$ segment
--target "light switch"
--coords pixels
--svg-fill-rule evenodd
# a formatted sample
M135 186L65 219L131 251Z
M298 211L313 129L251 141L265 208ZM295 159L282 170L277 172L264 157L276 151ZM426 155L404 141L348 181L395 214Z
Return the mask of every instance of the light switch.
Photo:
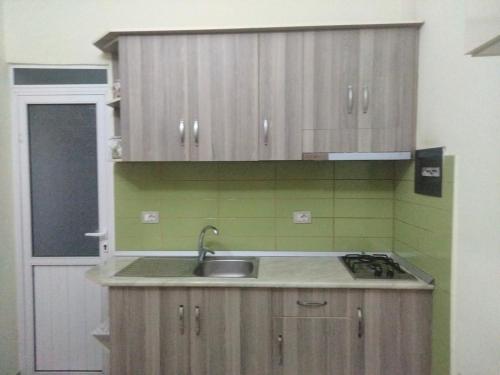
M293 214L293 222L296 224L310 224L312 220L312 216L310 211L295 211Z
M158 224L160 220L160 216L158 211L143 211L141 214L141 219L142 223L147 224Z

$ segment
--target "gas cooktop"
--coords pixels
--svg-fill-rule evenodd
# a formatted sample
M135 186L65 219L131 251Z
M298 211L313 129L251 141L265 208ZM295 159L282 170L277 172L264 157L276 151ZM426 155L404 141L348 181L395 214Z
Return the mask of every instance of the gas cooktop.
M390 279L411 280L415 280L416 278L403 269L395 260L385 254L374 254L370 255L364 254L349 254L341 257L342 261L353 277L357 279Z

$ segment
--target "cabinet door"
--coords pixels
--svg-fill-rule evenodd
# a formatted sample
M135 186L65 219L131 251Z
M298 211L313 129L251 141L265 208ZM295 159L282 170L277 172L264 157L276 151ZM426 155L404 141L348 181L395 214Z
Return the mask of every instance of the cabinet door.
M353 342L357 339L354 335L355 328L351 319L347 318L308 318L287 317L285 318L273 318L273 336L274 340L273 353L274 375L301 375L306 374L310 375L353 374L354 362L358 359L354 357L361 354L356 352Z
M161 375L189 375L189 337L190 333L189 316L189 293L187 289L163 288L161 292L160 317L160 328L159 332L160 338L160 357L159 366L161 370Z
M174 289L162 290L158 288L110 288L110 305L111 375L135 375L139 374L164 375L188 375L188 326L183 335L179 330L179 306L187 306L188 300L188 291L181 289Z
M366 290L365 295L365 375L431 375L431 347L432 291L372 290Z
M358 151L382 152L387 151L414 151L415 142L416 100L417 76L418 30L411 28L392 28L390 29L370 29L361 31L361 57L358 110L359 122Z
M189 53L189 97L192 150L191 160L220 161L240 161L257 160L258 156L258 34L240 33L242 34L210 34L193 36L190 40Z
M302 110L304 55L303 51L304 41L304 32L288 32L286 33L265 33L259 34L259 110L260 114L259 135L259 160L300 160L302 156L301 132L302 126Z
M356 107L358 80L359 58L359 30L335 30L333 31L317 31L304 33L304 50L303 145L303 152L349 152L357 149L357 114Z
M173 36L124 36L119 38L119 56L121 83L121 130L123 145L123 160L128 161L178 161L187 160L189 154L187 116L187 36L179 35Z
M212 288L208 289L191 289L191 375L266 375L271 374L271 293L267 289L244 290L237 288Z

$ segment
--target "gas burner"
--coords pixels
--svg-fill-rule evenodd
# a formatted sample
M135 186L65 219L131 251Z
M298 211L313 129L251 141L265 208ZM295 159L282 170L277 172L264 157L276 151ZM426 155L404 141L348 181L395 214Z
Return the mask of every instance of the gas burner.
M354 278L365 279L391 279L414 280L415 277L403 270L399 264L386 254L375 254L371 255L361 254L348 254L342 257L341 256L342 261Z

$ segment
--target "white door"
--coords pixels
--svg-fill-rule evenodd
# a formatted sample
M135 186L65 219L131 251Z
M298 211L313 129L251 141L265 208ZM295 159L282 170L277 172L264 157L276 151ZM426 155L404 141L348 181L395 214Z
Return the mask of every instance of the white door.
M107 132L106 122L105 88L71 90L67 87L60 90L54 89L14 92L14 108L18 139L19 192L22 251L22 293L23 329L21 346L23 374L83 374L102 373L104 350L92 336L92 332L104 317L102 288L86 279L85 272L92 266L100 262L108 251L107 225L109 209L105 209L108 193L106 180L111 174L111 167L105 155Z

